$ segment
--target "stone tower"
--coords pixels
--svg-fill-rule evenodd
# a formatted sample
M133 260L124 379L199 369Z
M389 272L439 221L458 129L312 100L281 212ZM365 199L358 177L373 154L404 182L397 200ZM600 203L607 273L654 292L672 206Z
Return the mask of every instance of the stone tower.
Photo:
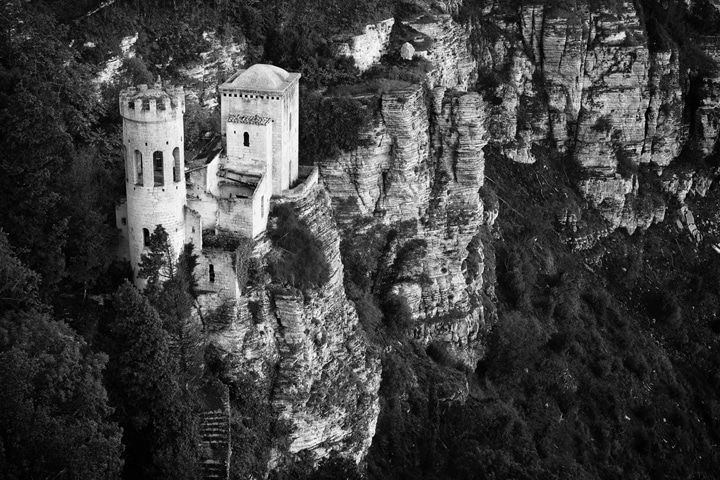
M158 224L162 225L168 234L170 244L176 256L180 253L185 242L185 218L186 193L183 136L183 116L185 109L185 99L182 87L164 86L159 82L152 86L142 85L123 90L120 95L120 111L123 118L123 151L126 169L126 217L122 217L124 234L128 243L127 255L133 269L137 285L143 284L137 280L138 265L150 235Z
M234 146L228 143L235 141L243 141L239 148L246 147L253 150L253 145L248 136L253 132L243 130L228 136L228 124L234 118L246 118L270 119L272 166L271 170L272 184L272 195L277 195L291 187L298 179L299 95L298 87L300 74L292 73L271 65L256 64L249 68L238 72L220 86L221 100L221 122L223 138L228 152L237 151ZM249 122L248 126L258 122ZM239 128L243 125L235 125Z

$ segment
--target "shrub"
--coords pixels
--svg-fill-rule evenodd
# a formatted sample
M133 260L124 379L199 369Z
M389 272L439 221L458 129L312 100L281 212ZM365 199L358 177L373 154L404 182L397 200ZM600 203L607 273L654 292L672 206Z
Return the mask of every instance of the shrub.
M412 312L404 299L397 295L389 294L382 305L382 311L384 316L384 320L387 327L392 333L400 334L408 331L412 324Z
M613 127L612 122L609 115L604 115L597 118L595 123L591 128L592 131L603 133L609 133Z
M646 297L647 312L648 316L662 324L672 327L676 327L680 324L682 317L682 310L676 296L672 293L664 289L665 290L653 292Z
M291 204L282 204L273 208L268 226L268 234L278 254L270 259L268 269L274 280L282 284L287 284L296 288L305 289L320 285L328 281L330 269L324 254L322 245L318 239L313 236L305 223L300 220Z
M348 96L336 97L329 97L302 89L301 94L301 102L303 106L300 113L300 164L312 165L321 159L337 157L342 152L350 152L369 143L361 134L368 128L373 117L373 108L354 98Z

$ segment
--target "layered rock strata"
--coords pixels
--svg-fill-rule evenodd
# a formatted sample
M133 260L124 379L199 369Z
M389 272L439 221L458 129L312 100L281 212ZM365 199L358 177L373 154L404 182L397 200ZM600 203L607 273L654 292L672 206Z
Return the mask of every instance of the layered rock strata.
M367 133L372 142L369 146L320 162L321 179L331 194L339 222L349 225L352 218L363 217L390 225L402 222L410 227L388 246L384 267L393 273L386 290L403 298L412 312L413 320L412 336L424 343L438 341L445 344L460 358L472 366L481 353L481 337L486 321L480 298L484 287L482 279L484 260L479 232L484 224L484 205L478 193L484 182L483 148L487 143L486 104L478 93L454 93L440 87L426 93L420 85L384 94L376 120ZM399 253L413 241L422 246L418 261L404 262Z
M340 258L338 233L331 211L330 199L323 187L318 185L307 191L302 198L292 198L294 208L321 244L330 268L329 280L319 287L302 292L275 287L271 284L254 286L247 289L234 305L236 314L229 316L227 323L216 325L208 339L218 350L230 366L230 376L242 376L254 371L257 379L269 389L271 402L289 427L287 449L273 451L270 469L293 462L296 455L318 460L333 454L359 462L363 459L371 443L379 411L378 394L380 379L380 362L369 349L353 304L346 298L343 283L343 266ZM273 255L271 245L266 239L256 244L255 254L260 256ZM271 377L266 372L276 372Z
M517 22L507 21L507 11L501 6L488 8L483 17L476 21L476 29L488 28L489 18L504 34L499 36L479 33L478 53L482 70L503 80L493 91L495 98L489 121L494 125L493 140L501 145L506 156L518 162L533 163L532 144L550 141L586 170L590 178L582 182L580 188L592 206L598 207L613 229L623 227L631 232L664 218L664 207L656 202L637 198L644 195L633 172L641 162L664 168L678 155L687 137L687 130L682 121L683 93L678 51L673 47L665 51L649 51L646 33L632 2L623 2L612 8L592 6L582 2L568 9L531 5L522 7Z
M699 78L699 104L695 112L695 137L700 151L705 155L709 155L716 151L717 145L720 138L720 75L714 74L709 74ZM702 49L716 64L720 65L720 36L704 38L700 45Z

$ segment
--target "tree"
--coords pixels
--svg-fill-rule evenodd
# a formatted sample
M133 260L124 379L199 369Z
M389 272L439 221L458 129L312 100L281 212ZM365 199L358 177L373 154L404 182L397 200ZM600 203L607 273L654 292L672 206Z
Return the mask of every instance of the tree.
M67 239L68 215L63 209L62 199L68 194L63 181L75 152L74 143L88 136L99 111L89 81L88 69L79 63L66 38L67 29L59 25L34 2L11 0L0 5L0 122L3 126L0 138L0 197L0 227L5 230L11 243L19 248L20 258L31 268L41 274L44 286L53 286L64 276L65 260L63 252Z
M107 395L102 383L102 373L107 357L103 354L89 352L83 340L67 325L52 318L38 299L38 276L19 262L12 251L4 234L0 232L0 336L0 381L3 387L0 391L0 477L9 479L34 478L83 479L118 478L122 465L121 429L108 419L112 411L107 402Z
M126 462L124 473L124 478L173 478L190 479L199 478L199 461L197 421L194 414L194 400L189 391L181 386L177 362L170 353L170 337L163 327L159 314L146 298L129 283L125 283L118 291L113 300L116 310L116 318L111 328L111 335L115 348L111 355L108 369L111 397L117 409L117 415L124 430L123 442L127 448Z
M194 276L193 272L197 264L197 255L193 254L193 244L186 244L176 262L172 247L169 243L167 231L159 224L149 238L149 254L142 254L139 277L149 279L144 291L161 316L163 326L169 334L173 349L178 355L182 372L192 377L197 374L196 367L200 365L200 337L197 324L192 320L192 310L197 293L197 281Z

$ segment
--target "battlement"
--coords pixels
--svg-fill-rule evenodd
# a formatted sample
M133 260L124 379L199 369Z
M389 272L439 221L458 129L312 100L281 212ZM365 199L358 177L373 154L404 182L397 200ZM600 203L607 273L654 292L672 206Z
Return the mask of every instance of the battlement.
M136 87L130 87L121 91L119 98L119 106L122 117L129 120L148 123L165 122L175 120L185 112L185 94L182 86L163 85L160 81L151 86L143 84Z

